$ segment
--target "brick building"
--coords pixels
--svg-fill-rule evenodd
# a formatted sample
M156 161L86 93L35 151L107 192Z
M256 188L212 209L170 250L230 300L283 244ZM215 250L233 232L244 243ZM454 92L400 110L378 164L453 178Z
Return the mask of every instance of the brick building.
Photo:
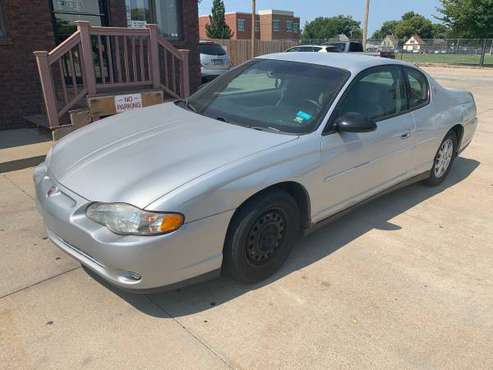
M290 39L297 40L300 36L300 17L295 17L293 11L271 10L260 10L256 16L256 38L262 40L266 41L284 39ZM252 13L232 12L224 14L226 22L234 34L232 39L250 39L252 28ZM200 39L207 39L206 30L206 25L210 23L209 15L199 16L199 25Z
M25 116L41 113L43 101L33 50L50 50L74 31L76 20L88 20L92 25L131 27L141 27L147 23L157 23L161 34L165 35L176 47L190 49L190 79L192 91L200 85L200 63L197 45L199 36L197 19L198 15L197 0L25 0L0 0L0 129L20 127L28 125Z

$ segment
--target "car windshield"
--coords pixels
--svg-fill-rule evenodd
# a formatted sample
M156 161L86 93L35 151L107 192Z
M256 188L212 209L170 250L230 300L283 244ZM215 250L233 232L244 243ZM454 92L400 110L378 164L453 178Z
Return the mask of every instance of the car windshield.
M327 112L338 93L350 75L348 71L336 68L312 64L278 60L256 59L242 65L223 75L193 94L186 102L188 108L200 114L225 122L262 130L298 134L308 133L316 129Z
M213 43L201 43L200 45L199 43L199 48L200 54L211 55L224 55L226 54L225 50L221 47L221 45Z

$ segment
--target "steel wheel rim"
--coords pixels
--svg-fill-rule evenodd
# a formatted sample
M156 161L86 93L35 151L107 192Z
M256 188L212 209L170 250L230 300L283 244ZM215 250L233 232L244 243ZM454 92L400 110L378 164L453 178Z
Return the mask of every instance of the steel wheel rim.
M435 159L434 174L437 178L442 177L446 172L452 160L453 154L453 141L449 138L442 143Z
M249 263L256 266L261 266L267 264L278 252L282 247L285 240L287 229L286 217L282 211L277 209L273 209L265 212L257 218L255 222L250 229L247 235L246 258Z

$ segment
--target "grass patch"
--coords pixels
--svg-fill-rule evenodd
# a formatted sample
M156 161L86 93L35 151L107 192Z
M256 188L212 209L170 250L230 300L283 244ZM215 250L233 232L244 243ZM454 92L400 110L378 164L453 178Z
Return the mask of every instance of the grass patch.
M396 57L403 60L414 63L442 63L446 64L467 65L479 65L480 61L480 55L472 55L450 54L398 54ZM487 54L485 56L485 65L493 66L493 55Z

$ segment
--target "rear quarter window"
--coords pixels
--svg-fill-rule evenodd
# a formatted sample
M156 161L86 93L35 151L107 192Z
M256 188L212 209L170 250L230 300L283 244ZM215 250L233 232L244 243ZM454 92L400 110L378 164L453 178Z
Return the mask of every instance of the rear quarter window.
M199 48L200 54L211 55L224 55L226 54L225 50L220 46L222 45L212 43L208 43L206 44L199 44Z
M427 79L425 75L419 71L414 69L409 68L405 68L405 74L408 82L409 90L408 94L409 104L410 109L416 108L425 105L429 102L429 84Z

